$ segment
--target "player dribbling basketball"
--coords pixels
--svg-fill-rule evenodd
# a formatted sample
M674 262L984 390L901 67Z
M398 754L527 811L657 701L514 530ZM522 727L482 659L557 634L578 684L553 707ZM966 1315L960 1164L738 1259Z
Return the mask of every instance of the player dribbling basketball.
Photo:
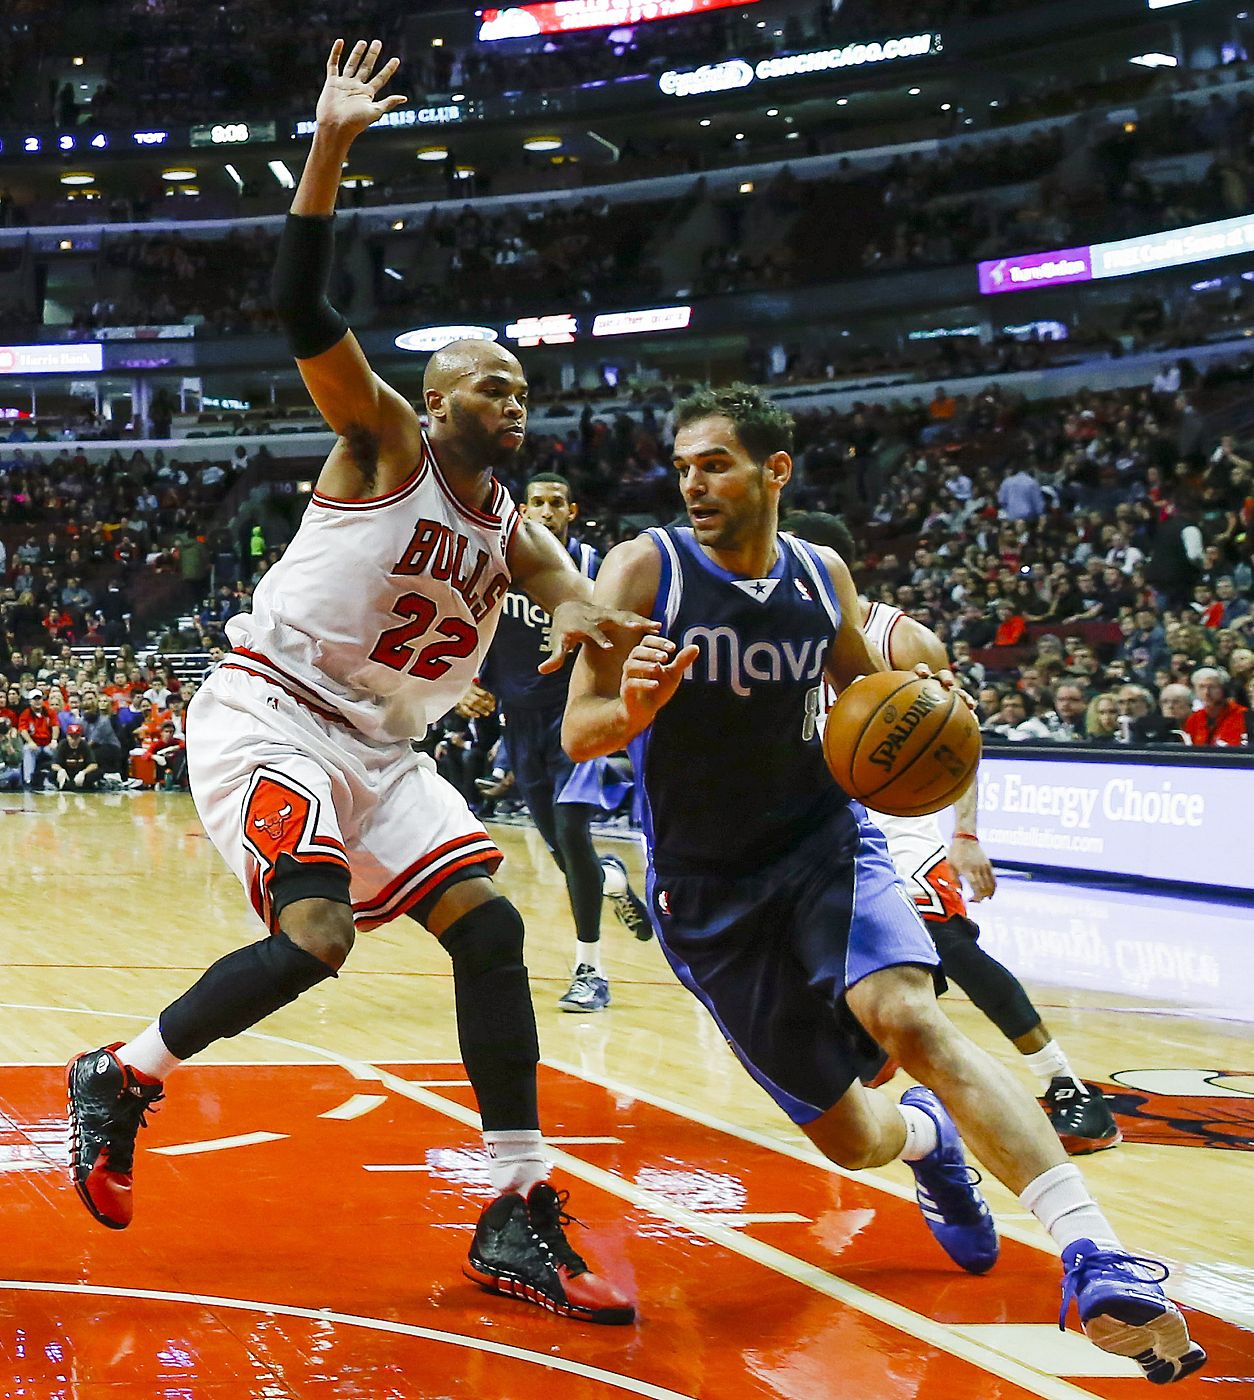
M982 1161L1032 1210L1063 1251L1065 1301L1077 1300L1084 1329L1097 1346L1136 1358L1151 1381L1177 1380L1206 1360L1149 1267L1125 1253L1039 1108L1010 1075L956 1030L938 1007L930 978L936 952L890 863L882 836L831 780L818 739L819 689L826 675L838 688L885 665L867 646L850 573L835 553L779 534L779 497L791 474L791 419L754 388L698 393L675 408L674 461L691 528L656 530L610 551L593 596L656 618L662 634L577 658L562 736L572 758L587 759L632 744L644 785L651 907L662 947L678 976L709 1010L752 1075L828 1157L851 1168L908 1160L927 1224L956 1263L977 1274L996 1262L996 1232L963 1160L955 1120ZM909 1089L898 1107L857 1080L859 1026L928 1088Z

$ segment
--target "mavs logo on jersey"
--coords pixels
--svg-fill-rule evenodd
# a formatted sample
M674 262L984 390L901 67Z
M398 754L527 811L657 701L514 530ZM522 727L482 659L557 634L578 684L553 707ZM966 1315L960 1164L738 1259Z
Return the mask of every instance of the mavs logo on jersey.
M830 638L812 637L795 641L753 640L742 647L740 632L730 626L697 625L684 630L679 640L680 647L697 644L702 654L684 678L690 682L699 675L709 684L728 683L735 695L748 696L753 683L807 682L816 684L821 678Z
M696 644L700 652L680 688L633 747L646 796L645 822L655 869L751 869L787 847L818 818L848 800L833 782L822 755L817 724L823 667L840 623L840 607L826 566L811 546L783 535L778 539L778 558L767 580L744 580L719 567L699 548L690 529L649 530L662 558L655 617L678 645Z

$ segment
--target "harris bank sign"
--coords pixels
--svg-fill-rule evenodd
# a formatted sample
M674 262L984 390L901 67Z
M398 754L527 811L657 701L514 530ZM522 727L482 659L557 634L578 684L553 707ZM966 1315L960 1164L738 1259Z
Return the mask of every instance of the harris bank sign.
M672 97L696 96L744 88L756 82L827 73L940 54L943 49L940 33L928 32L876 41L851 43L845 46L763 58L754 63L742 58L735 58L693 69L668 70L659 75L658 84L663 94Z

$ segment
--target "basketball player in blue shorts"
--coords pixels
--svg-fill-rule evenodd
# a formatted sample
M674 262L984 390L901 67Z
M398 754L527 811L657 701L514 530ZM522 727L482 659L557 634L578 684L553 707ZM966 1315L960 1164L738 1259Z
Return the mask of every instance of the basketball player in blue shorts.
M546 674L537 670L547 655L552 618L523 592L511 589L506 595L498 629L479 679L458 708L483 715L499 702L504 716L506 743L516 786L565 879L576 931L576 950L571 984L557 1002L565 1012L590 1013L604 1009L612 1000L600 950L602 896L607 897L621 922L642 942L654 936L646 907L631 888L624 863L614 855L598 858L589 832L593 814L599 807L607 759L575 765L561 748L560 731L573 657L558 671ZM528 480L520 515L553 534L585 578L594 579L601 560L594 548L569 536L570 525L579 512L568 481L556 473L542 473Z
M958 1265L979 1274L996 1262L997 1232L963 1158L958 1129L988 1168L1036 1215L1063 1251L1065 1312L1075 1299L1084 1329L1099 1348L1136 1359L1150 1380L1164 1384L1199 1368L1206 1354L1191 1342L1183 1316L1159 1286L1166 1269L1126 1253L1036 1103L1014 1078L950 1024L933 995L936 950L893 867L882 834L830 778L818 737L820 693L826 678L839 690L864 673L886 668L866 642L850 572L833 551L778 533L780 494L791 474L792 420L753 387L697 392L675 408L674 463L691 527L651 530L609 552L593 595L611 607L634 609L662 624L660 634L577 658L562 736L571 757L583 761L631 743L644 789L649 862L648 898L663 950L680 979L705 1005L753 1077L831 1160L856 1169L903 1158L912 1168L925 1221ZM921 1083L895 1104L857 1079L868 1035Z

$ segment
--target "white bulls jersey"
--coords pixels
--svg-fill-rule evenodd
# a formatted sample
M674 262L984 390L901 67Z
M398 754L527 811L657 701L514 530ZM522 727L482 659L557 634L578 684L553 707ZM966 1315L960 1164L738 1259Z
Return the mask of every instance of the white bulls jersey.
M924 917L943 919L953 914L965 914L965 906L957 880L948 864L947 849L936 814L917 817L902 817L871 810L870 816L887 838L890 857ZM896 607L871 601L861 631L893 669L913 669L894 657L892 649L893 632L904 614Z
M292 544L256 587L252 613L234 616L225 629L235 649L223 664L249 671L282 688L313 709L341 717L370 740L399 743L420 735L463 697L492 641L510 577L505 555L519 517L507 490L494 480L485 510L463 506L447 485L424 434L422 458L410 478L387 496L365 501L341 501L315 492Z

